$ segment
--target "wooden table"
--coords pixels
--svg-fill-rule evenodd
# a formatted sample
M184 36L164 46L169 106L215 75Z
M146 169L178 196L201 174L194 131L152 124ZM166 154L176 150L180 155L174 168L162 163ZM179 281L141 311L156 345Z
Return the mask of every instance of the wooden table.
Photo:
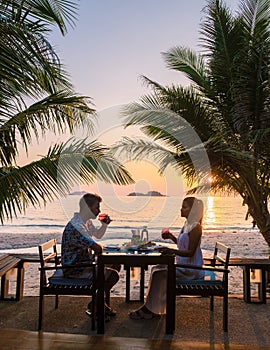
M270 270L270 259L260 258L230 258L229 262L229 266L238 266L242 267L243 271L243 290L244 298L245 302L250 303L254 302L259 303L266 303L266 285L267 283L266 272ZM252 300L250 290L252 280L250 273L255 270L259 270L260 272L261 278L259 282L254 282L258 284L258 297L257 301Z
M98 316L97 323L97 334L104 334L105 331L104 322L104 266L112 264L122 264L128 267L144 267L151 265L163 264L168 266L167 292L166 311L166 334L173 334L175 326L175 302L174 291L175 279L174 256L170 255L165 256L158 253L139 254L131 253L114 253L104 253L98 257L98 282L99 286L97 294L97 312Z

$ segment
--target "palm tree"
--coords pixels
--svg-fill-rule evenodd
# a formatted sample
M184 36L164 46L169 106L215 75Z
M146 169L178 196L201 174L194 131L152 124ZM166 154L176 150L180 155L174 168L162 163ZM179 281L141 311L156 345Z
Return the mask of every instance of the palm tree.
M154 92L141 98L139 102L129 104L124 113L126 126L140 124L145 134L157 141L153 144L144 140L137 142L126 138L117 149L126 150L137 159L149 153L159 161L161 172L170 164L181 171L193 185L192 192L206 189L209 185L205 179L210 165L212 178L211 190L216 191L221 190L240 194L248 208L248 213L253 219L270 247L270 215L268 210L270 171L269 165L270 157L269 137L270 133L269 57L270 0L241 0L238 14L234 15L222 0L212 0L207 2L201 28L201 40L202 52L199 54L185 47L175 47L162 54L169 68L185 74L189 78L190 86L184 87L175 85L163 86L152 80L142 77ZM191 137L190 127L197 133L197 138ZM209 162L202 158L203 152L207 153Z
M113 182L119 184L126 184L132 181L131 177L107 149L95 141L89 144L86 140L74 140L51 147L44 157L23 166L18 166L19 150L23 148L28 151L32 141L40 139L46 132L61 133L67 132L72 133L77 127L81 126L89 132L93 131L95 112L91 105L90 98L78 95L74 92L68 76L63 67L58 56L48 40L48 36L53 26L57 26L63 35L67 32L67 25L75 25L77 6L76 1L60 0L1 0L0 5L0 183L0 221L12 217L23 211L29 204L38 205L54 198L60 193L67 194L78 179L86 183L95 181L96 177L108 182Z

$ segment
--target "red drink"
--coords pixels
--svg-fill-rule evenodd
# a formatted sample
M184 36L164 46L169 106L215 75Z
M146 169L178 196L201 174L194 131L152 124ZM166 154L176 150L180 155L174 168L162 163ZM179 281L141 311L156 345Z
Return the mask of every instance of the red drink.
M164 239L168 239L169 237L170 232L169 228L163 228L162 231L162 238Z
M106 221L108 217L108 214L102 213L103 214L99 214L98 219L98 220L103 221L105 220Z

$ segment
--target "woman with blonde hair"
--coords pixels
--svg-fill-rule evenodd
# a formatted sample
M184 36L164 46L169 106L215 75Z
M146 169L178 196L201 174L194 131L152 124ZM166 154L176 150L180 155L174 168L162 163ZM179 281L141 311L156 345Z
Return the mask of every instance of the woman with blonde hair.
M203 266L203 259L200 244L201 246L202 226L201 226L203 215L203 202L195 197L186 197L183 201L181 209L181 216L186 218L184 225L180 231L178 238L172 234L169 230L162 233L162 239L170 239L177 245L177 249L175 249L164 247L159 250L164 254L175 254L177 264L190 264L199 266ZM167 277L167 267L163 265L157 265L152 268L146 299L146 300L143 306L137 310L131 312L129 315L131 319L151 319L156 316L166 313L166 299ZM204 278L204 271L187 268L176 267L176 278L179 279L191 280Z

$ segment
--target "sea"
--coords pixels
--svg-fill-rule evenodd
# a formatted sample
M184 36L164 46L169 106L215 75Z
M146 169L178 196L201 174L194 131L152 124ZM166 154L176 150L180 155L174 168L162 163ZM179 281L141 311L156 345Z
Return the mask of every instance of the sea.
M108 214L113 219L100 243L104 244L120 244L130 241L132 235L131 230L137 229L142 230L146 225L149 236L149 240L171 246L161 238L161 229L167 227L177 236L184 221L180 214L181 203L183 198L177 197L117 196L103 196L101 211ZM253 227L252 218L248 217L246 221L247 207L242 205L242 199L237 196L209 196L202 199L205 207L203 223L203 233L201 245L204 256L212 256L214 244L218 241L231 246L231 257L268 257L270 252L267 244L257 227ZM28 208L25 213L10 221L6 221L0 228L0 254L5 253L37 253L38 245L52 238L56 238L60 251L61 238L64 227L68 221L78 209L78 204L81 194L72 194L48 204L44 207L36 208ZM240 267L232 267L229 279L229 287L230 293L241 294L243 290L242 271ZM25 269L31 282L25 286L25 295L38 295L38 268L36 263ZM94 224L98 227L100 221L94 220Z

